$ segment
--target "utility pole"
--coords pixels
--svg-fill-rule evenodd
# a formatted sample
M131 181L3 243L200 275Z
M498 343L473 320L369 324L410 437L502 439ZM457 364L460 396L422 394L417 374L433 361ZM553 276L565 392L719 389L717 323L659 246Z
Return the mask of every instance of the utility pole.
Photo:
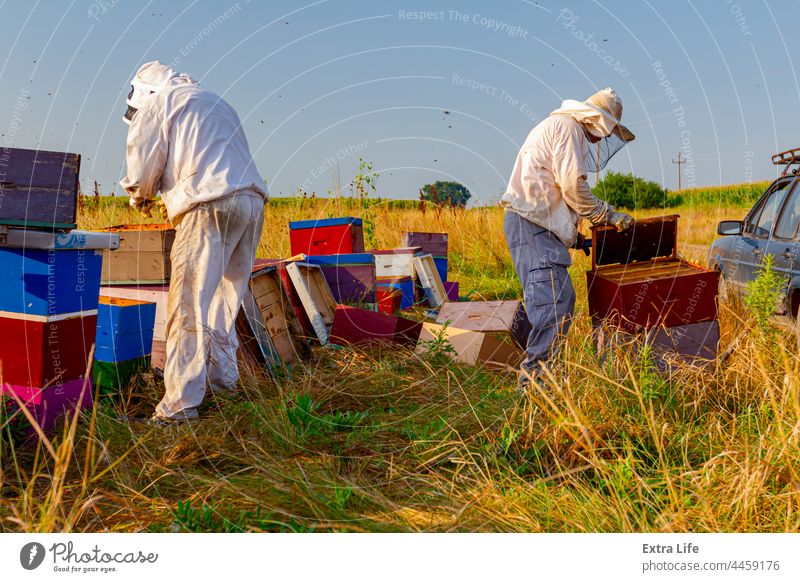
M679 150L678 156L677 160L672 159L672 163L677 165L678 177L678 191L682 190L681 185L681 164L685 163L686 160L681 157L682 152Z

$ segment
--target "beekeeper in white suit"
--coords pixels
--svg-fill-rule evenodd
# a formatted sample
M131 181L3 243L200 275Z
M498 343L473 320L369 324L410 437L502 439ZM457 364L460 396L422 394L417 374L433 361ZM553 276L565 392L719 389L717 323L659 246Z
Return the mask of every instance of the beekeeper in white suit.
M522 284L527 314L532 327L527 344L527 356L522 365L518 388L524 391L540 374L542 365L554 355L569 327L574 310L575 292L567 270L572 261L568 249L577 243L579 219L586 219L593 225L614 225L620 230L629 229L633 223L632 217L613 208L592 193L587 182L587 172L601 170L612 156L635 136L621 124L622 103L612 88L607 88L594 94L585 101L567 100L530 132L517 157L507 189L500 202L505 208L504 231L515 268Z
M127 140L127 175L120 184L130 194L130 205L148 214L159 191L170 220L177 230L171 253L171 269L166 336L165 395L155 410L155 418L176 419L196 418L207 389L227 389L235 387L238 377L236 350L238 346L234 325L250 275L262 229L264 204L268 197L263 181L255 167L241 123L234 109L219 96L199 86L196 81L157 61L143 64L134 77L124 119L129 125Z

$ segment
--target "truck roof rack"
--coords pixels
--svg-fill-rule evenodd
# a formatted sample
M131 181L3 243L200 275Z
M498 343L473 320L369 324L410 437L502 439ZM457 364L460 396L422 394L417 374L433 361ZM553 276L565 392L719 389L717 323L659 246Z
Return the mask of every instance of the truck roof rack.
M800 148L795 148L776 154L772 156L772 161L774 165L785 165L786 167L780 176L786 176L789 172L793 164L800 164ZM793 175L800 173L800 166L792 170Z

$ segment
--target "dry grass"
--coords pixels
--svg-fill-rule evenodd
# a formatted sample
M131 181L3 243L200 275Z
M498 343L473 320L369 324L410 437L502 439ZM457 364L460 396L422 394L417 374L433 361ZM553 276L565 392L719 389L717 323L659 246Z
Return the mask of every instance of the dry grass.
M104 401L45 448L3 448L0 481L0 531L237 531L798 531L800 494L800 361L793 337L783 333L764 339L738 304L722 306L723 347L740 337L726 363L703 369L682 364L661 375L625 345L599 359L593 348L585 302L581 302L562 360L553 369L547 389L521 398L513 390L515 375L452 365L444 354L419 355L395 349L318 349L312 362L275 382L246 370L239 393L209 396L201 422L159 428L129 419L147 417L160 396L161 386L146 376L115 401ZM484 298L520 295L504 242L499 209L429 212L375 210L379 245L398 245L400 231L413 229L450 232L452 278ZM259 252L263 256L288 255L288 219L354 214L341 204L317 202L317 209L278 205L267 210L267 229ZM698 245L710 242L717 216L682 208L682 233ZM82 217L85 227L134 221L127 211L106 208ZM572 270L579 297L585 297L585 258L577 258ZM724 216L742 217L743 209L730 209Z

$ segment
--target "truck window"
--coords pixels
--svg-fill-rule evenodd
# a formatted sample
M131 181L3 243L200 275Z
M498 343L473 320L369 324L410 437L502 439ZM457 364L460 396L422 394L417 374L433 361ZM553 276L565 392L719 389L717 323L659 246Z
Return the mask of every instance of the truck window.
M796 238L800 221L800 188L795 188L790 195L784 207L775 229L775 237L783 239L792 239Z
M745 226L745 233L761 238L768 238L771 234L778 210L780 209L783 201L793 182L792 180L787 180L774 185L773 189L762 202L761 207L753 213Z

